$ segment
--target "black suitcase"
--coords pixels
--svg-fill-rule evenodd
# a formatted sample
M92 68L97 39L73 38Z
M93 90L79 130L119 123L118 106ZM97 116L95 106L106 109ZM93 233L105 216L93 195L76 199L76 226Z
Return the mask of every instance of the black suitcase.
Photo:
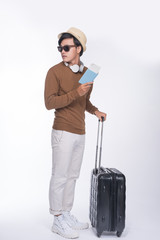
M91 225L97 230L97 236L100 237L103 231L116 232L117 236L120 237L125 227L125 205L126 195L125 197L126 186L125 181L126 183L125 176L121 172L114 168L107 168L101 167L102 140L103 130L103 124L104 118L102 119L101 134L100 150L99 157L99 167L97 168L98 143L99 139L99 132L100 120L98 123L98 128L97 141L96 152L95 169L93 169L91 176L90 204L89 219L90 217Z

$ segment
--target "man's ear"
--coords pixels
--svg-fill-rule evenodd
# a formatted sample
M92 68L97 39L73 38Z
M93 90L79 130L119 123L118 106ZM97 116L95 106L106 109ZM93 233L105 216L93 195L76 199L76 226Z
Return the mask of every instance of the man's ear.
M77 53L80 53L82 48L80 47L82 46L78 46L77 49Z

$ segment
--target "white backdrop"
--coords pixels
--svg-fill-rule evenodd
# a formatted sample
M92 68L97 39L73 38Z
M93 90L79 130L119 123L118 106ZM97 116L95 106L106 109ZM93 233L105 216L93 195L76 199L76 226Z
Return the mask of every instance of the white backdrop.
M45 109L43 96L46 73L50 67L61 61L61 57L57 50L57 34L71 27L79 27L88 37L87 50L81 58L87 67L93 62L101 66L101 71L94 84L91 100L100 110L106 112L108 116L104 126L104 135L102 159L102 165L108 167L116 167L126 175L127 183L127 196L126 227L122 238L130 239L149 239L158 237L158 228L160 224L160 190L159 186L160 130L160 36L159 28L160 18L159 12L160 6L159 0L111 0L89 1L26 0L0 0L0 126L0 240L39 239L62 239L50 232L53 217L48 213L48 188L51 171L51 149L50 140L54 111L49 111ZM86 113L86 146L80 178L77 184L73 213L82 220L88 220L89 208L90 174L94 166L97 124L96 117ZM95 233L90 229L80 233L80 239L96 238ZM113 235L105 235L101 238L117 238Z

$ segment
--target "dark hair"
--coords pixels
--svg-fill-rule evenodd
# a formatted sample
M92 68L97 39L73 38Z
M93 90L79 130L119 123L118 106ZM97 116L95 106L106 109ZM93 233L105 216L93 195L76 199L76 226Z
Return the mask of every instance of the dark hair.
M78 39L73 36L72 34L68 33L63 33L58 42L59 46L64 39L73 38L74 43L77 47L80 46L81 46L81 50L80 55L81 57L83 53L83 48L81 44Z

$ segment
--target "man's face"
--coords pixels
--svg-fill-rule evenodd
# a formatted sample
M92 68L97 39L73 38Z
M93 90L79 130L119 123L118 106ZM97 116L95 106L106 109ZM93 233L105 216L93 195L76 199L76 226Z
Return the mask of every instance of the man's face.
M71 47L69 51L68 52L63 49L61 53L62 58L64 62L67 62L73 64L71 63L75 64L75 61L76 63L78 59L79 61L79 54L81 50L81 47L79 46L77 47L76 45L75 47ZM70 46L71 44L72 46L75 45L73 39L74 38L67 38L69 39L64 39L61 43L61 45L62 47L66 45Z

